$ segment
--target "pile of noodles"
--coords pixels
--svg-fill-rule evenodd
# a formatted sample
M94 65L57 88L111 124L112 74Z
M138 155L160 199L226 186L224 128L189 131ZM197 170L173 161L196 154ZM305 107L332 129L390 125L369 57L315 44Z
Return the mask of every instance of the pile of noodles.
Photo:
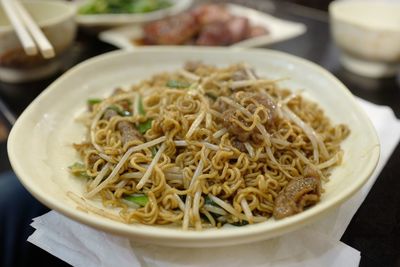
M350 133L346 125L333 125L318 105L289 90L279 88L276 81L259 78L247 64L238 64L222 68L208 65L198 64L169 73L162 73L131 87L128 91L117 90L109 97L93 105L84 120L88 128L88 140L76 146L81 156L87 181L85 199L101 199L105 207L119 208L119 217L84 203L84 208L127 223L137 222L150 225L175 224L185 229L196 228L220 227L227 223L239 225L264 221L272 217L276 197L289 181L305 176L305 168L312 168L325 182L334 166L340 165L342 157L340 143ZM123 119L136 126L149 122L149 127L143 135L145 141L135 140L123 145L121 135L116 126ZM252 137L243 142L224 125L224 109L233 110L235 120L231 121L239 130L252 133ZM107 121L102 116L110 106L125 103L129 111L127 116L116 116ZM258 95L270 98L274 111L274 121L269 121L271 109L257 102ZM125 197L137 194L144 196L146 200L143 205L131 204ZM94 154L96 159L94 163L89 160Z

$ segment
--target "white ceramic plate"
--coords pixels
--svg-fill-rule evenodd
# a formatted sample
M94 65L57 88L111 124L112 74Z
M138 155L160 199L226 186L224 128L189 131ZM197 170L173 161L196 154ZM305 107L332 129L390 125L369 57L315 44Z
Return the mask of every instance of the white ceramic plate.
M169 0L173 3L170 7L163 9L147 13L129 14L103 14L83 15L81 14L77 15L76 20L80 25L87 27L94 27L92 26L101 27L112 27L124 25L132 23L136 23L136 24L153 21L177 14L187 9L191 5L193 0ZM81 5L82 3L78 4Z
M182 47L168 48L152 47L138 49L134 51L117 51L91 59L73 68L53 83L39 96L30 105L18 119L10 134L8 141L9 159L17 175L26 188L40 201L49 207L81 222L102 230L135 239L168 246L186 246L199 247L237 244L270 238L291 231L311 222L333 209L352 195L366 182L377 164L380 149L379 142L372 124L358 105L350 92L335 78L325 70L310 62L281 52L253 49L237 51L221 48L204 48ZM280 85L294 90L305 89L304 96L317 101L334 123L345 123L351 128L351 135L343 142L344 156L343 164L334 170L329 182L324 185L325 190L320 203L301 213L278 221L272 219L262 223L240 227L207 230L200 232L183 230L167 227L120 223L94 214L86 213L76 208L76 204L65 194L68 190L82 196L83 190L82 180L75 178L69 174L67 167L79 157L70 144L82 141L85 135L85 128L74 119L86 109L86 100L91 97L104 97L110 95L115 87L131 84L162 71L178 69L187 60L201 60L206 63L224 65L245 61L254 67L260 75L274 79L285 77L291 77ZM89 202L100 207L101 203Z
M232 4L227 4L228 10L234 15L242 16L248 18L252 25L258 25L267 28L270 32L269 34L245 40L234 44L233 47L258 47L267 45L292 38L293 38L302 34L306 31L306 26L303 24L280 19L274 17L265 13L260 12L256 10L238 5ZM113 29L100 33L99 38L103 41L111 44L122 49L131 49L139 46L133 40L141 39L143 36L142 26L138 25L127 26Z

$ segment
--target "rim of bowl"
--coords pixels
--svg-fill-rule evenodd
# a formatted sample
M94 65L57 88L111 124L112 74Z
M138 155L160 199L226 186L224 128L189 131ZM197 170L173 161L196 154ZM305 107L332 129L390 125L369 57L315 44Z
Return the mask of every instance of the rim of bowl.
M369 24L369 25L345 16L341 14L338 10L341 6L346 6L346 5L350 6L359 5L382 6L386 6L390 5L395 6L400 9L400 3L394 2L382 2L370 1L372 2L366 1L357 0L353 1L334 1L329 4L328 9L329 14L331 19L340 21L368 30L375 30L383 32L400 33L400 28L391 27L387 28L380 26Z
M60 7L59 11L62 11L54 17L44 20L37 24L41 28L49 26L61 22L70 18L71 17L75 16L76 12L76 7L72 4L57 1L45 0L36 0L34 1L23 1L21 2L25 5L40 5L38 6L43 5L43 6L47 5ZM13 30L13 28L11 24L10 25L2 26L0 24L0 32L14 31Z
M224 229L224 231L184 231L177 229L163 228L159 226L150 226L144 225L139 229L122 224L116 226L114 221L109 220L104 217L100 219L92 214L78 212L70 206L66 205L43 194L42 189L27 178L29 176L24 169L13 148L17 142L17 132L21 130L21 123L38 104L40 100L50 94L53 88L63 83L68 78L74 75L82 69L115 58L126 56L127 54L161 52L168 53L182 51L192 51L199 49L203 52L215 53L224 52L224 48L207 48L175 47L144 47L129 51L119 50L106 53L87 60L75 66L69 70L51 84L25 109L12 129L8 140L7 149L11 164L20 181L28 191L32 194L41 202L53 209L77 221L107 232L128 237L152 238L158 240L166 239L186 241L213 241L232 240L240 237L244 238L259 235L264 235L268 232L271 235L287 232L297 228L296 225L304 225L309 223L332 208L346 201L366 183L377 166L380 154L380 143L375 129L365 112L358 104L348 88L329 72L315 63L287 53L266 49L259 49L255 48L243 50L245 52L251 52L274 55L290 61L300 65L306 66L334 84L352 102L354 107L366 122L365 126L372 133L373 145L365 168L360 174L363 178L356 181L352 186L347 188L339 195L334 196L327 202L321 202L313 208L280 221L277 225L272 227L263 223L258 223L239 229ZM229 50L233 54L236 50Z

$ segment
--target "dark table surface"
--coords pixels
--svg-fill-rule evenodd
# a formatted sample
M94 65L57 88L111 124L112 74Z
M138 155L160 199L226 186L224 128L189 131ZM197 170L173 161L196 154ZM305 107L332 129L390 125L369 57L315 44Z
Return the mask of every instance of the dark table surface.
M307 32L302 36L272 45L268 48L287 52L312 61L322 66L330 71L350 89L353 94L376 104L390 106L398 118L400 117L400 78L373 79L365 78L346 71L339 63L339 52L330 35L328 14L324 12L278 1L272 5L268 2L260 0L238 0L232 1L268 12L277 17L303 23L307 26ZM360 266L400 266L400 193L400 167L400 146L397 147L386 165L363 204L354 217L342 238L343 242L355 248L361 252L361 261ZM18 116L37 95L66 70L72 66L88 58L117 49L113 46L100 42L94 34L80 30L76 42L67 55L62 71L47 79L32 83L14 85L0 82L0 122L10 127ZM6 147L6 142L1 142L0 147L0 172L11 168L8 162Z

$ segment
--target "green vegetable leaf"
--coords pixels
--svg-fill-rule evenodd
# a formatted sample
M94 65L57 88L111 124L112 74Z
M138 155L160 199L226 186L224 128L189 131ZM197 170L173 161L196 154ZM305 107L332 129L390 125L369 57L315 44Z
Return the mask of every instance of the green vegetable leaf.
M124 195L124 199L132 202L140 206L144 207L148 202L149 201L147 196L143 194L133 194L125 196Z
M145 134L151 127L153 119L148 119L148 120L142 123L139 123L138 128L138 129L141 134Z
M185 81L173 80L169 80L166 85L167 87L181 89L188 88L190 85L191 84Z
M87 102L88 105L91 106L95 104L101 103L103 100L104 99L96 98L91 98L93 99L88 99Z
M74 163L74 164L68 167L70 171L74 176L82 178L86 178L91 179L92 177L87 174L85 165L81 163L77 162Z

